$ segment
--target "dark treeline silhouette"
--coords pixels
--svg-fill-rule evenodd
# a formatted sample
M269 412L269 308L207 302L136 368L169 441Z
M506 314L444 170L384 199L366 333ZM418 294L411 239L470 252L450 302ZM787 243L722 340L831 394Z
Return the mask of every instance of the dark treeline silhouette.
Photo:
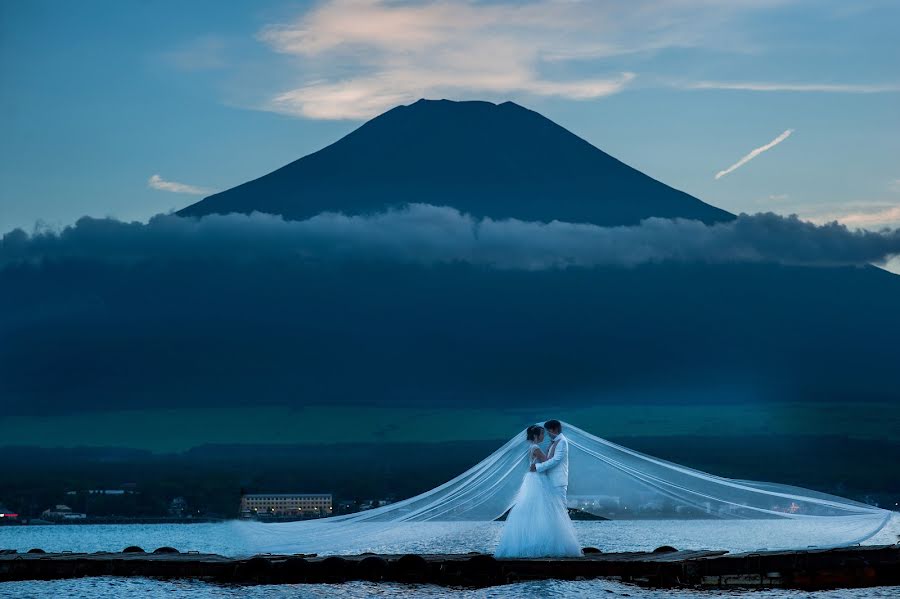
M248 492L330 492L336 500L401 499L432 488L469 468L503 443L498 440L461 443L417 444L412 443L261 446L203 446L183 453L161 454L134 450L90 448L61 450L28 448L4 448L4 475L0 480L0 503L28 517L39 516L41 511L59 502L78 510L86 510L90 516L166 516L173 497L185 497L189 512L197 516L237 517L241 488ZM649 437L613 439L632 448L724 476L790 483L890 507L900 499L900 468L895 458L900 450L900 441L854 440L845 437L763 435L742 437ZM124 483L135 483L135 494L124 497L71 497L66 491L119 488Z

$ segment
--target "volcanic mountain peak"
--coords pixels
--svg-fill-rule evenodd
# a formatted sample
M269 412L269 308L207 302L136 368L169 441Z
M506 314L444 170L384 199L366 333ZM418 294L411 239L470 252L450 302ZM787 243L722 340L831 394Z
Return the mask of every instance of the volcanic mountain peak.
M561 220L610 226L636 224L647 217L686 218L710 223L732 219L733 215L668 186L628 166L541 115L512 102L497 104L481 101L420 100L408 106L398 106L373 119L335 143L260 178L208 197L178 212L183 216L252 211L280 214L289 219L304 219L326 211L360 215L413 203L448 205L477 217L510 218L533 221Z

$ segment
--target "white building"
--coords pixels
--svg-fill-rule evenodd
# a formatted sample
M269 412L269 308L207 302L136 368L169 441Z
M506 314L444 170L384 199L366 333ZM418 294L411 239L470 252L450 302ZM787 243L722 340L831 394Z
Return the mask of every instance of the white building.
M296 493L286 494L260 493L262 494L246 494L241 497L240 511L242 518L266 517L277 518L315 518L331 516L333 508L331 494Z

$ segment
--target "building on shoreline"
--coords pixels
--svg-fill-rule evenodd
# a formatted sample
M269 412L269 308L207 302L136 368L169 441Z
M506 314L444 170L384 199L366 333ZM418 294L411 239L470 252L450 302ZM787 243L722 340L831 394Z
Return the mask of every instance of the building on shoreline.
M331 494L311 493L261 493L259 494L245 494L241 495L240 510L241 518L248 519L302 519L328 517L333 513L333 499Z
M41 514L41 519L53 522L66 522L84 520L86 519L86 514L73 511L68 505L58 504L53 507L46 510Z

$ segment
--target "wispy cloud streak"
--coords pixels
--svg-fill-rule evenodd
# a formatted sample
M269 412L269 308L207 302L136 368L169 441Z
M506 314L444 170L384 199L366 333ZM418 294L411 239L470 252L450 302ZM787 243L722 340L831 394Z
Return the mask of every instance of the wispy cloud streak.
M715 178L717 180L741 167L761 154L769 150L787 139L794 131L794 129L788 129L782 133L770 142L753 150L744 156L738 161L729 167L716 173Z
M865 94L900 92L900 84L843 84L809 83L752 82L738 82L703 81L682 85L683 89L708 90L728 90L770 92L809 92L832 93Z
M291 57L299 68L294 85L268 98L260 108L285 114L318 119L366 119L394 106L421 98L482 99L509 99L516 96L561 97L576 100L594 99L621 92L636 76L631 70L613 69L601 62L612 57L653 53L669 48L693 48L717 43L720 27L741 13L763 9L780 0L711 3L707 0L636 0L625 2L550 0L482 2L439 0L323 0L293 20L264 26L257 37L275 51ZM588 60L601 61L589 71L576 66Z
M166 192L199 195L208 195L215 192L212 189L183 183L165 180L158 174L154 174L148 180L148 187Z

